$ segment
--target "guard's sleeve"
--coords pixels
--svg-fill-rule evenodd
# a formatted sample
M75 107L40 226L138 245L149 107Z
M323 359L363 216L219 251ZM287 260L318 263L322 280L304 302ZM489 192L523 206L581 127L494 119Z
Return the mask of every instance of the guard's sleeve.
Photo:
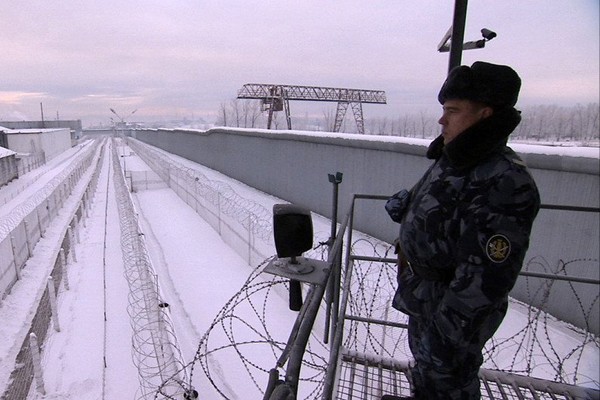
M466 342L486 340L497 328L504 316L507 296L514 285L523 262L529 243L529 238L533 222L540 205L539 195L533 179L525 169L514 168L490 179L472 182L468 186L467 197L460 207L460 236L457 241L456 258L456 273L433 318L433 322L441 338L448 344L459 345ZM500 309L501 316L497 317Z
M410 193L407 189L402 189L388 199L385 205L385 209L390 217L394 222L401 223L404 214L408 206L410 199Z

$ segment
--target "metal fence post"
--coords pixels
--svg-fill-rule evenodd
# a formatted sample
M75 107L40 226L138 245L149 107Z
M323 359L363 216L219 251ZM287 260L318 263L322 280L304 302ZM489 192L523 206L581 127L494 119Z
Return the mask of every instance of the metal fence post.
M54 327L57 332L60 332L60 328L58 316L57 311L57 303L56 292L54 284L54 280L51 275L48 279L48 284L49 298L52 314L52 318Z
M86 227L86 213L85 196L85 192L80 203L80 207L81 213L80 222L82 223L83 227Z
M18 281L21 277L20 273L20 269L17 262L17 250L15 244L15 239L14 235L10 235L11 246L13 251L13 258L15 269L16 277Z
M44 238L44 230L42 226L41 219L39 213L39 207L35 210L38 222L38 224L40 231L40 237L43 238Z
M73 262L77 262L77 258L75 248L75 243L73 230L71 225L67 229L67 234L69 238L69 254L71 255L72 259Z
M74 229L75 239L75 240L78 245L81 241L80 240L80 230L79 225L76 224L73 229Z
M24 221L25 236L27 249L28 253L28 257L30 257L32 256L32 252L30 243L29 242L29 235L28 222L26 221Z
M34 376L38 393L44 395L46 394L43 379L43 374L41 364L41 359L40 355L39 346L36 334L32 332L29 336L30 349L32 360Z
M60 251L60 256L59 254L62 269L63 273L63 280L66 291L70 289L69 284L67 266L67 262L64 248L61 248Z

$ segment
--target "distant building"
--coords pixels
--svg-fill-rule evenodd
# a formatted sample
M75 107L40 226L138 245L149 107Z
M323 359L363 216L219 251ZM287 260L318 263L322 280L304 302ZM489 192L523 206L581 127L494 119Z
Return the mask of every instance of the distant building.
M17 165L16 152L15 152L3 147L0 147L0 187L7 184L14 179L18 178L18 170Z
M50 120L48 121L0 121L0 126L10 129L18 130L23 129L45 129L68 128L70 131L72 139L76 140L81 137L82 128L82 124L81 120Z
M41 153L45 153L45 159L48 160L53 158L68 149L72 147L71 132L69 128L43 129L36 128L12 129L0 126L0 146L7 148L21 155L32 155Z

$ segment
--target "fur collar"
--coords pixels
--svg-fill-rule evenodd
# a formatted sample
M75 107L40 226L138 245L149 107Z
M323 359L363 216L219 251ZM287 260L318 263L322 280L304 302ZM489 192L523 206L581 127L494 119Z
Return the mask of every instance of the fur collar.
M520 111L511 108L502 110L495 110L493 115L468 128L454 139L448 145L444 145L442 135L438 136L430 145L427 152L427 158L438 160L444 153L452 166L459 168L466 168L474 165L487 158L492 154L501 151L506 145L509 136L519 124L521 120Z

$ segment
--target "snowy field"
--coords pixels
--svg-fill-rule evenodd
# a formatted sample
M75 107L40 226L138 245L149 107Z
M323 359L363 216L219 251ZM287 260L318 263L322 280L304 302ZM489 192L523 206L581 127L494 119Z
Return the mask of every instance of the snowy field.
M133 399L139 396L138 372L131 355L132 328L128 310L128 286L123 273L123 264L111 153L107 148L101 160L102 168L90 215L84 226L80 227L80 242L76 249L78 260L70 262L68 271L69 291L62 286L58 297L60 332L51 327L42 354L45 395L40 394L32 384L29 399ZM182 358L186 364L193 361L202 338L226 303L237 293L257 266L251 265L224 242L217 232L168 187L131 193L145 240L160 286L161 293L168 302ZM67 203L60 214L65 218L54 225L38 243L18 282L0 305L0 380L0 393L5 388L14 365L13 361L28 329L27 321L33 310L33 301L46 284L50 250L73 205ZM255 386L266 387L267 379L266 373L259 382L252 382L238 361L229 352L223 357L211 357L212 379L219 385L220 395L197 366L193 378L194 385L204 399L220 399L225 392L227 398L243 400L261 397ZM41 187L69 156L78 151L75 147L38 170L33 171L0 189L0 218ZM296 317L288 308L287 291L279 284L269 298L270 334L284 341ZM212 180L226 183L240 195L271 210L272 206L283 201L186 160L173 156L178 162L202 172ZM588 347L581 353L578 367L579 383L598 389L600 354L597 345ZM581 334L567 325L553 321L550 334L559 352L568 352L581 341ZM529 309L513 301L509 314L497 337L511 337L529 322ZM130 171L148 171L148 166L131 152L120 148L121 162ZM326 240L329 234L329 221L314 214L315 242ZM253 351L254 360L267 370L273 367L277 354L263 354ZM554 379L555 367L549 364L546 369L548 379ZM318 322L316 332L322 332L322 325ZM268 282L272 277L258 278ZM574 368L567 363L564 368Z

